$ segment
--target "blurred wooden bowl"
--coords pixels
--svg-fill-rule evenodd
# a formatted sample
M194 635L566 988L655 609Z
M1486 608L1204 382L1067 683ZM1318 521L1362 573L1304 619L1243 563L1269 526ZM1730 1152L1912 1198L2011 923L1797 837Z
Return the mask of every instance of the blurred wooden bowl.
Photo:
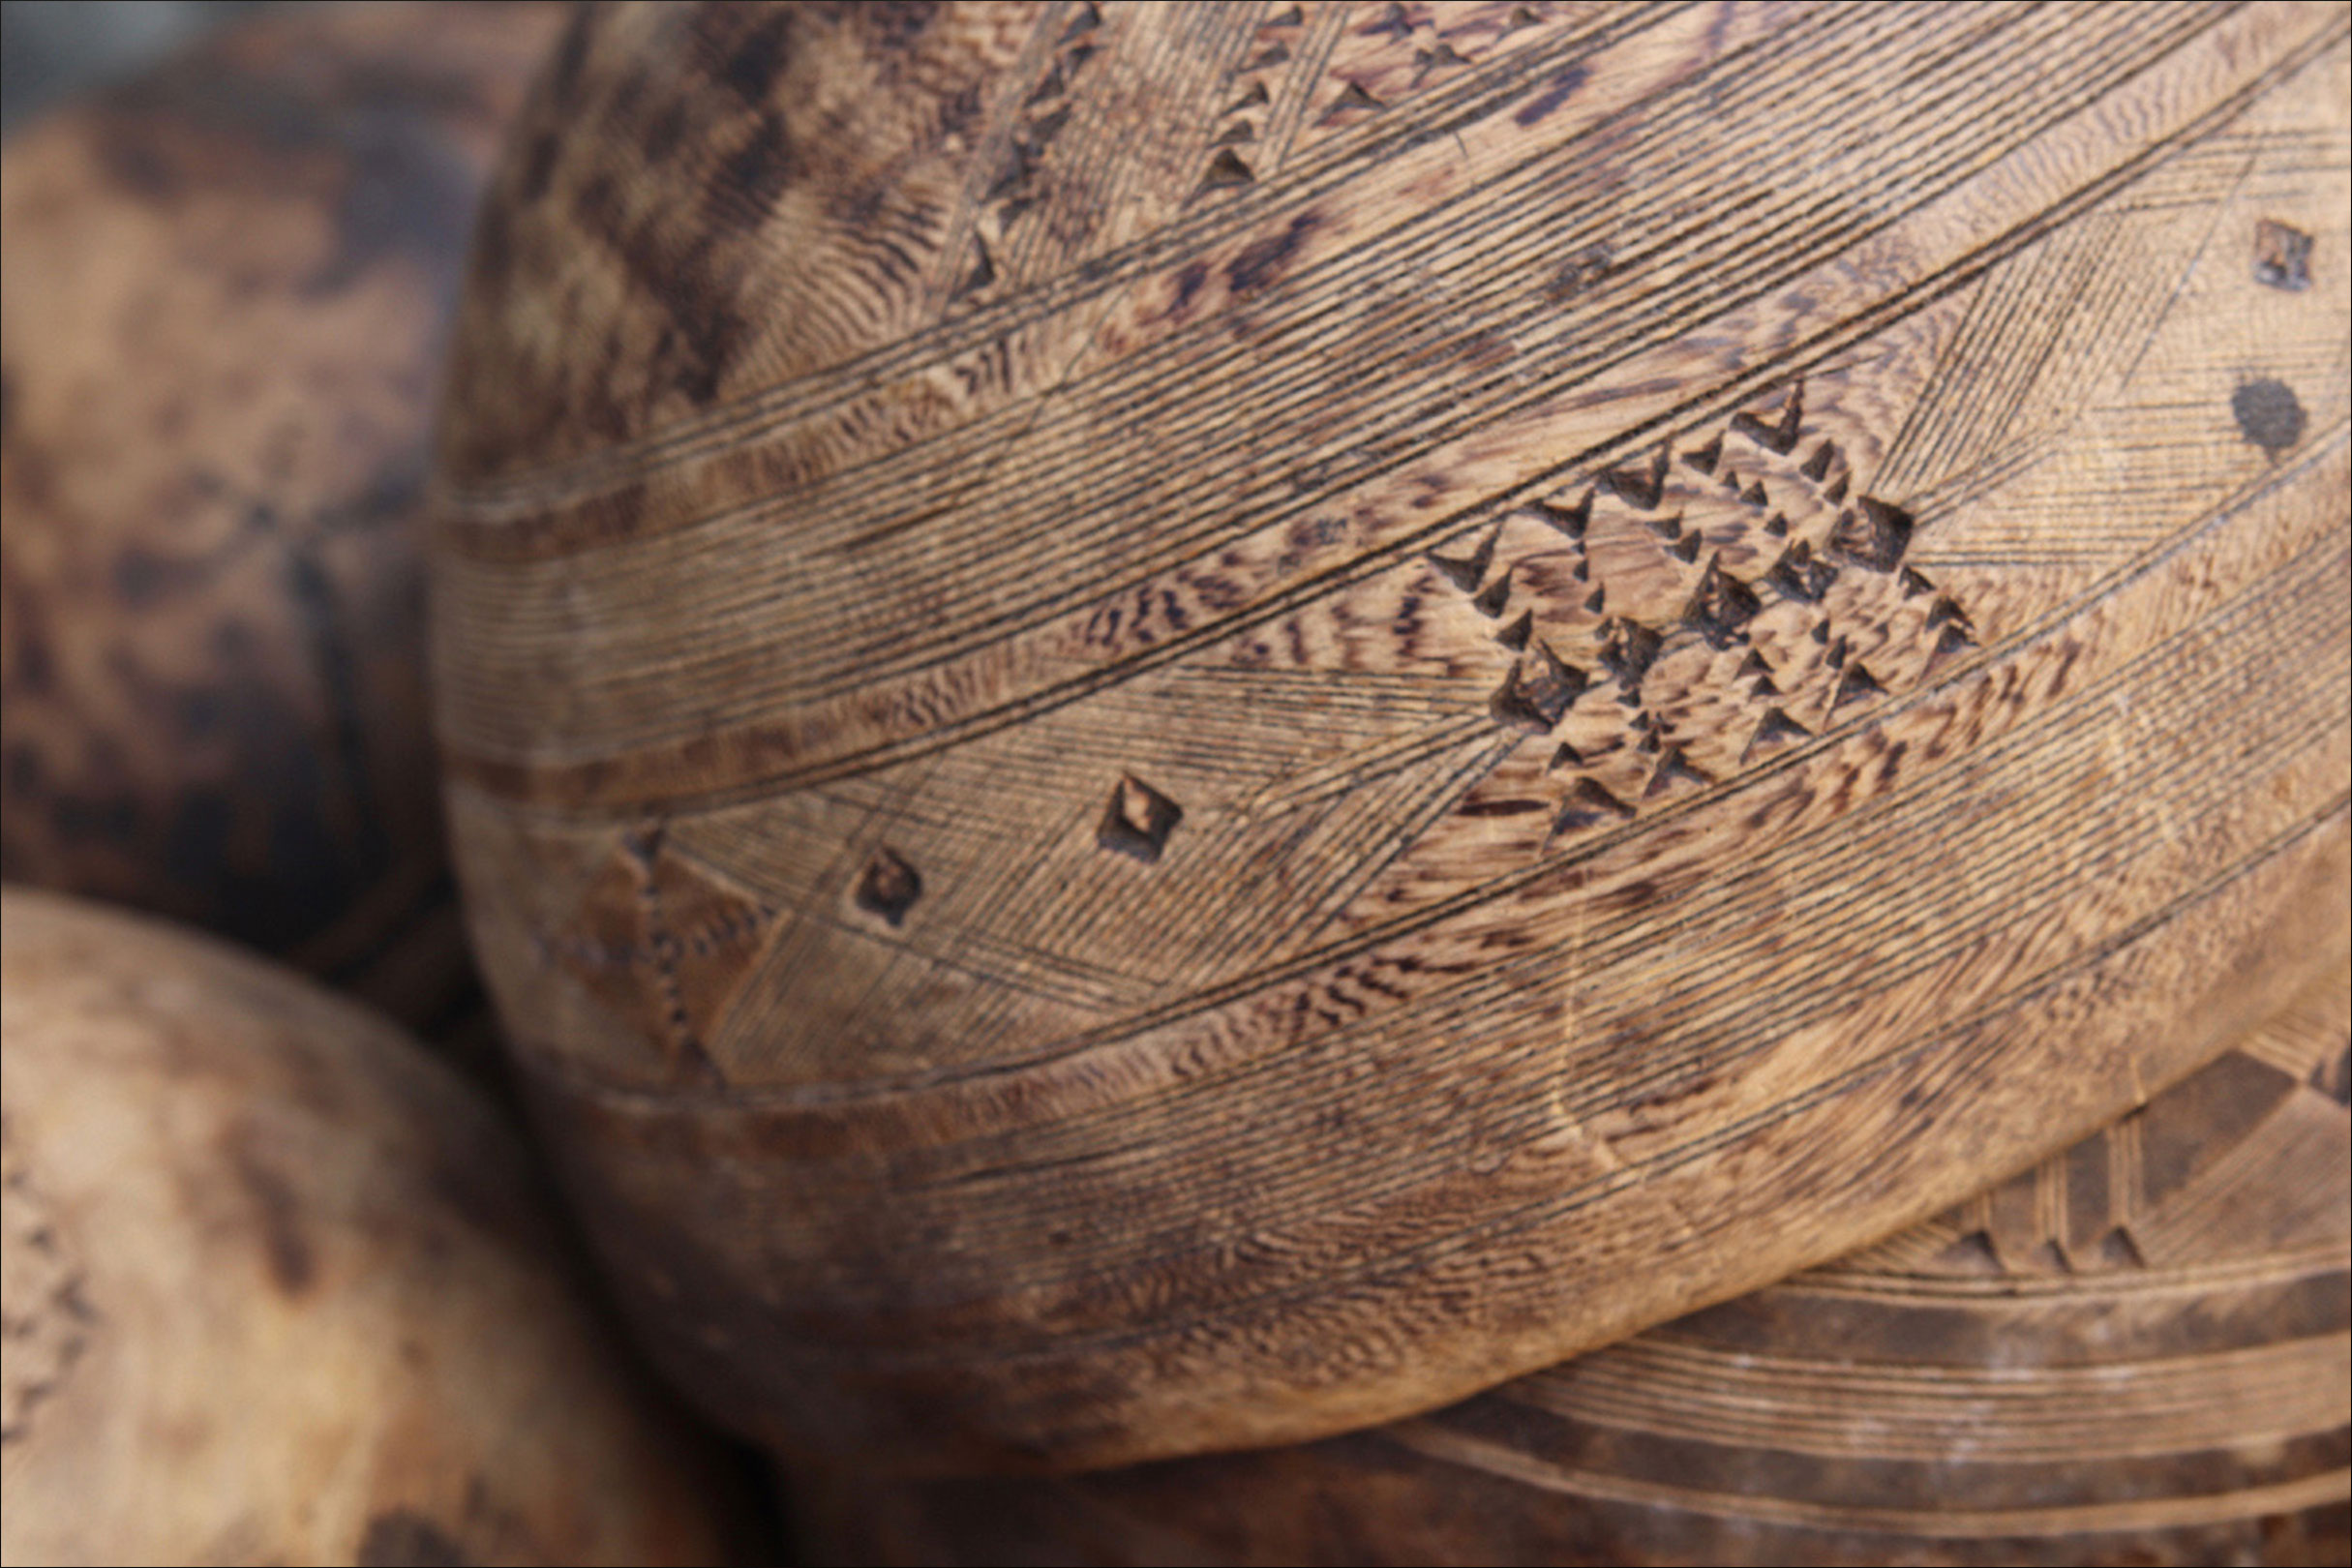
M0 876L185 919L283 957L436 1034L478 1002L450 884L424 687L422 498L429 428L459 269L488 163L563 14L553 5L326 7L245 20L152 73L31 125L0 153L0 691L9 716L0 757Z
M0 1058L7 1085L0 1228L7 1354L0 1382L0 1554L12 1563L709 1563L721 1560L720 1486L700 1444L632 1376L628 1358L582 1300L521 1144L471 1090L390 1025L284 971L189 932L45 893L13 889L0 895Z

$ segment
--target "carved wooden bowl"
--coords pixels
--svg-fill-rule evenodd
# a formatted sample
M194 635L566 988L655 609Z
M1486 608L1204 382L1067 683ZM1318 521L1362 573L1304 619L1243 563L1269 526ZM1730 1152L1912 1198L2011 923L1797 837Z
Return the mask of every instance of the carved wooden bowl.
M1084 1466L1314 1436L1432 1408L1844 1252L1957 1203L2196 1070L2310 965L2300 900L2341 921L2347 835L2346 8L1080 4L599 10L559 45L493 190L462 309L436 513L437 710L470 928L581 1211L668 1369L720 1416L774 1444L906 1466Z
M469 1088L387 1023L274 966L164 923L40 892L10 889L1 899L0 1049L8 1088L0 1220L6 1356L0 1367L0 1553L18 1563L715 1563L724 1550L707 1454L639 1381L603 1322L588 1310L521 1143Z
M2352 988L2339 960L2336 972L2219 1058L2120 1123L1969 1203L1861 1252L1425 1418L1292 1450L1221 1456L1064 1480L911 1483L853 1474L803 1477L798 1497L811 1561L947 1564L1087 1563L2341 1563L2352 1547L2352 1119L2345 1106Z
M155 72L29 128L0 154L0 320L1 692L9 720L0 758L0 875L196 921L290 960L429 1029L478 1006L449 883L424 686L422 494L429 461L428 424L472 212L497 144L561 16L547 6L342 7L245 22Z

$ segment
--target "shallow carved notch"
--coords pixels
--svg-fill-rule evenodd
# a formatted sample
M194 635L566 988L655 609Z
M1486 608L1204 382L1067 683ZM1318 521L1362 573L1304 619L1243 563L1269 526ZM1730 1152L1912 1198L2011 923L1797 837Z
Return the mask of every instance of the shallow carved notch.
M1906 511L1865 495L1859 498L1855 509L1839 514L1829 544L1838 555L1871 569L1885 572L1897 569L1916 525Z
M1124 775L1114 789L1097 835L1101 846L1147 863L1156 862L1184 814L1178 802L1131 775Z
M900 925L922 892L922 879L913 864L890 848L879 848L865 864L854 895L858 907L880 917L893 926Z
M2255 275L2258 282L2273 287L2293 291L2307 288L2310 283L2308 260L2313 242L2311 236L2285 224L2264 218L2258 223L2255 240Z

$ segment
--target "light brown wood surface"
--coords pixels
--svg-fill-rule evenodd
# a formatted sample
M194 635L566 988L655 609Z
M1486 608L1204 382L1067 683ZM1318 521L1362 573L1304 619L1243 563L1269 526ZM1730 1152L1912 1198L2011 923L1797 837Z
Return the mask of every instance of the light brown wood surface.
M867 1474L813 1471L797 1479L810 1560L934 1564L2340 1563L2352 1547L2352 1122L2345 1105L2352 975L2336 970L2224 1055L2115 1126L2003 1186L1864 1251L1421 1419L1294 1450L1227 1455L1062 1480L896 1482Z
M558 45L492 192L461 313L436 507L437 714L470 928L578 1206L664 1365L714 1413L772 1444L892 1465L1079 1467L1314 1436L1427 1410L1844 1253L2033 1163L2199 1069L2302 974L2344 914L2347 790L2347 9L2341 6L1075 5L597 11Z
M28 127L0 153L0 876L183 918L286 958L434 1033L482 1011L448 875L424 683L422 502L430 418L471 216L496 147L563 14L554 5L330 7L245 21L154 71Z
M0 1367L0 1557L11 1563L709 1563L721 1560L721 1488L700 1442L657 1401L584 1299L520 1140L470 1089L390 1024L278 968L183 929L45 893L12 889L0 896L0 1060L6 1082L0 1218L6 1356Z

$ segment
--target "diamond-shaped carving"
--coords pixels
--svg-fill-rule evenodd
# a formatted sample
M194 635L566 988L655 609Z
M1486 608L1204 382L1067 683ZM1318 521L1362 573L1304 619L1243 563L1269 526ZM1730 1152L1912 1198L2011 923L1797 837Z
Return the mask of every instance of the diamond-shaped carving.
M901 925L922 891L922 880L918 870L903 857L888 847L877 848L862 869L853 896L858 907L880 917L893 927Z
M702 1046L766 944L775 913L664 846L659 830L624 841L584 893L578 924L550 938L551 954L603 1003L661 1045L674 1064L698 1070L708 1067Z
M1123 775L1113 791L1097 834L1100 845L1146 863L1157 862L1184 812L1175 800L1130 774Z

